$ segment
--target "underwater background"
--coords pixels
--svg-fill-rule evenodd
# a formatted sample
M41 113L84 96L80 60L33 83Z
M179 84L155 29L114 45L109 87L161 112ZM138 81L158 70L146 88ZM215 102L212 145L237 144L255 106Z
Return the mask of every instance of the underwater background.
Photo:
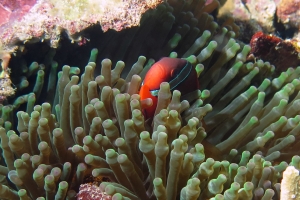
M210 199L243 200L300 199L299 187L300 153L299 147L300 125L300 17L300 0L168 0L0 0L0 142L1 146L0 167L0 199L100 199L161 199Z

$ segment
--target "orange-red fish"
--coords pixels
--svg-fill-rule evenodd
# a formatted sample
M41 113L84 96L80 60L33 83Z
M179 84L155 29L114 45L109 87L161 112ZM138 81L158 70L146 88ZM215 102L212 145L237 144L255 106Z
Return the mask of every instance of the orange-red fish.
M192 64L186 60L177 58L164 57L153 65L146 74L146 75L139 93L141 100L143 100L147 98L151 98L153 102L153 105L143 110L146 119L154 117L155 110L157 105L158 97L158 93L160 86L161 82L167 82L170 84L170 88L171 92L174 90L178 90L181 92L181 96L199 89L199 84L196 71Z

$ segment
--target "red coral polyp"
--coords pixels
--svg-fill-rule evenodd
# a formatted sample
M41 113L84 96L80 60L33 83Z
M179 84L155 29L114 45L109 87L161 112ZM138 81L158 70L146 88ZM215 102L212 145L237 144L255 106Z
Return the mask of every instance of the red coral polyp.
M281 39L275 36L271 35L264 34L263 32L256 32L252 37L250 43L251 49L250 53L257 57L258 56L264 56L268 54L269 54L270 50L274 48L280 41L282 41Z
M281 38L271 35L264 34L263 32L256 32L252 37L250 43L251 49L249 58L261 59L269 62L275 66L276 70L280 72L285 70L290 67L296 67L300 65L300 59L299 55L300 53L297 41L291 40L282 40Z

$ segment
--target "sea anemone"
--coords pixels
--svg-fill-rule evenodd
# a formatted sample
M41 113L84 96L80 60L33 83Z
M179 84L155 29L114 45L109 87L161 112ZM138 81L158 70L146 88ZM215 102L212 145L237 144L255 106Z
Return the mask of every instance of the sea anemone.
M258 60L254 63L245 61L251 48L247 45L239 44L235 39L234 24L219 26L207 12L216 8L217 0L206 6L204 0L190 2L171 1L160 6L152 13L155 17L144 18L148 26L142 26L136 30L130 41L125 41L116 49L123 49L113 53L102 48L92 50L86 66L80 78L79 68L65 65L56 77L58 65L54 60L55 51L50 50L41 65L34 61L29 67L23 65L23 72L29 80L35 73L37 78L31 93L27 94L27 81L24 77L18 86L19 95L11 105L2 106L0 132L2 156L0 197L6 199L65 199L84 198L87 193L114 199L280 199L280 183L284 170L290 165L300 170L300 158L297 151L297 141L300 125L299 108L300 68L289 68L280 75L270 63ZM196 70L201 89L192 93L182 99L180 91L176 90L171 93L169 84L162 81L158 95L159 103L152 123L144 119L143 109L151 105L151 101L145 100L141 101L138 92L143 79L151 65L162 56L177 57L188 60ZM152 29L162 23L162 28L150 51L146 51L147 45L141 47L141 40L156 38ZM103 59L107 54L116 56L111 59ZM102 59L101 64L97 64L97 59ZM131 68L125 67L127 60ZM117 61L120 57L126 61ZM13 116L16 111L16 121ZM114 39L118 37L112 33ZM146 33L147 37L141 38Z

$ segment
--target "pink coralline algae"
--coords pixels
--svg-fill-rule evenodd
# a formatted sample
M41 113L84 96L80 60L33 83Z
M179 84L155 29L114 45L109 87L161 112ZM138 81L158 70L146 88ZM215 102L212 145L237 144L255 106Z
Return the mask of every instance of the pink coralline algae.
M2 5L0 3L0 17L1 15L0 21L0 25L7 23L10 17L11 13L11 12Z
M106 194L106 193L101 191L100 188L95 185L89 184L82 184L81 186L80 184L79 193L77 195L77 200L111 200L112 198L111 196Z
M300 0L281 0L277 7L277 11L276 12L279 19L284 23L289 23L294 25L292 26L299 27L300 25L300 20L299 22L300 12Z
M91 1L69 0L62 1L54 0L41 0L34 2L37 0L2 0L0 7L0 14L3 13L0 22L0 24L7 24L0 33L0 46L6 50L13 51L16 46L21 43L43 41L49 41L51 47L57 47L61 36L61 32L65 31L68 35L72 42L81 42L82 40L80 32L88 27L100 23L101 27L104 32L110 29L113 29L117 31L134 26L138 26L142 15L145 12L149 9L154 8L159 4L163 2L163 0L127 0L123 1L117 0L110 1L100 0Z
M9 21L20 20L31 8L36 2L36 0L0 0L0 17L1 15L0 22L0 26L1 26L9 22Z
M276 14L281 22L288 26L291 26L299 29L300 31L300 20L299 22L300 16L300 0L281 0L279 4L278 5Z

